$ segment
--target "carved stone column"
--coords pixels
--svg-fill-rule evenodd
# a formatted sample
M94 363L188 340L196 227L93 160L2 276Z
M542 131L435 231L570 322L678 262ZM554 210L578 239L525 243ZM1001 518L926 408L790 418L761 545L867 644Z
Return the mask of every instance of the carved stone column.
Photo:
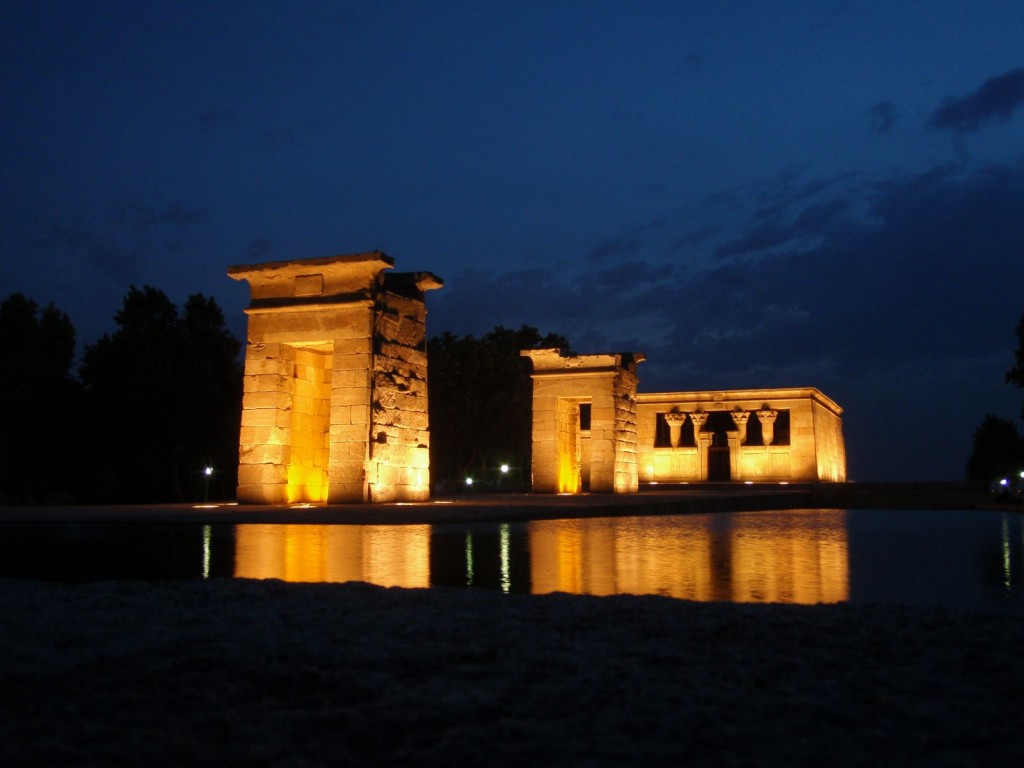
M674 411L665 414L665 419L668 424L670 432L670 445L674 448L679 446L681 434L681 429L686 419L686 414L678 411Z
M699 480L706 481L709 475L709 456L710 448L713 437L713 433L705 433L701 431L708 418L708 414L701 411L690 413L690 418L693 425L695 441L697 445L698 451Z
M750 414L751 413L740 410L736 410L731 413L732 419L737 428L738 434L738 441L740 445L745 444L747 437L747 426Z
M740 449L741 435L738 433L727 433L726 439L729 448L730 468L730 480L735 481L743 480L742 473L741 454Z
M708 418L708 414L702 411L697 411L690 414L690 418L693 425L696 438L702 429Z
M773 410L763 409L756 412L762 427L763 442L766 447L771 445L774 435L774 426L777 416L777 411Z

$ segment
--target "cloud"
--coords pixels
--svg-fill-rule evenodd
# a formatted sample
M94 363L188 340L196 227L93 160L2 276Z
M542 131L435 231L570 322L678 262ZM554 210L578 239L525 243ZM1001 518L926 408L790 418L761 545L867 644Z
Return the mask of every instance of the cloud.
M683 62L688 69L695 70L700 70L704 68L705 62L702 55L695 53L686 53L683 58Z
M665 218L659 217L628 227L624 233L607 239L592 249L588 256L589 261L599 261L622 255L628 256L638 251L644 244L641 237L659 229L665 225Z
M869 110L871 130L876 133L882 134L886 134L890 132L894 126L896 121L896 114L895 105L890 101L880 101Z
M640 249L642 243L638 238L621 236L612 238L601 243L592 250L587 258L592 261L600 261L608 259L615 256L630 255Z
M807 248L808 243L826 235L831 224L846 211L849 205L847 200L836 198L811 205L804 209L791 222L779 221L785 208L780 208L776 219L761 221L765 216L762 209L754 216L758 223L739 237L714 249L714 257L719 260L741 256L767 255L766 252L783 246Z
M693 251L703 245L722 231L722 226L718 224L710 224L686 232L674 238L670 243L666 249L666 253L684 253Z
M110 204L107 226L87 228L68 221L57 221L44 224L32 244L43 253L73 262L83 260L94 267L96 272L113 285L124 287L146 280L146 268L162 253L180 253L184 247L182 241L189 229L209 219L209 210L203 207L190 207L176 200L158 207L137 201L125 202L114 201Z
M1024 68L1018 68L988 79L975 91L961 98L949 97L933 113L928 125L936 129L948 129L960 134L975 132L984 125L1008 120L1018 108L1024 105Z
M74 260L80 258L94 267L97 273L117 285L127 286L140 281L143 265L146 260L146 254L143 248L126 244L109 235L102 235L72 226L58 223L49 226L41 237L37 238L35 245L44 252L72 254Z
M267 260L272 251L272 244L269 238L265 237L257 237L250 241L245 248L246 257L256 262Z
M136 237L146 237L155 230L165 225L179 231L184 230L193 225L209 219L209 210L203 207L189 208L177 200L158 208L136 201L128 203L115 202L111 204L112 221L115 227L128 230Z
M206 111L198 116L197 120L204 129L209 131L234 122L236 118L235 112L231 110L222 108L215 108Z

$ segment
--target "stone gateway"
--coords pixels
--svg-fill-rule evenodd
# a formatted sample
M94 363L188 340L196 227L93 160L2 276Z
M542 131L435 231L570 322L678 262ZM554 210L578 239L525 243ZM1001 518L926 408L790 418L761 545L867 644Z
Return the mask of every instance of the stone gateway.
M425 292L444 285L432 273L390 273L394 260L379 251L362 254L229 267L228 276L249 283L250 291L237 497L241 503L361 502L418 501L429 499L429 423L428 419Z

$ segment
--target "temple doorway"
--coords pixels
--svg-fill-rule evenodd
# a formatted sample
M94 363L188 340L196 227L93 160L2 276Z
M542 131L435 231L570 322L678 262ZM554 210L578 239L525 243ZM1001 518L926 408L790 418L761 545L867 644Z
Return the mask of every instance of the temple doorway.
M709 445L708 464L708 481L715 482L728 482L732 481L731 472L731 460L729 444L729 432L735 430L731 415L723 411L717 411L709 414L704 428L704 432L709 432L713 435Z
M730 450L726 431L715 432L709 449L708 462L708 480L712 482L731 482Z

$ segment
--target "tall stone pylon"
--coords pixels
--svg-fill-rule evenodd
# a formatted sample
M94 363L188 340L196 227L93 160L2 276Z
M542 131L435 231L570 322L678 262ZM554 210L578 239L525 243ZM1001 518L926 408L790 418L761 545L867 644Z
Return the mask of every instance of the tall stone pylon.
M387 254L376 252L229 267L228 276L249 283L251 296L248 319L237 497L239 502L267 504L420 501L430 498L425 292L443 286L442 280L428 272L388 273L395 263Z

